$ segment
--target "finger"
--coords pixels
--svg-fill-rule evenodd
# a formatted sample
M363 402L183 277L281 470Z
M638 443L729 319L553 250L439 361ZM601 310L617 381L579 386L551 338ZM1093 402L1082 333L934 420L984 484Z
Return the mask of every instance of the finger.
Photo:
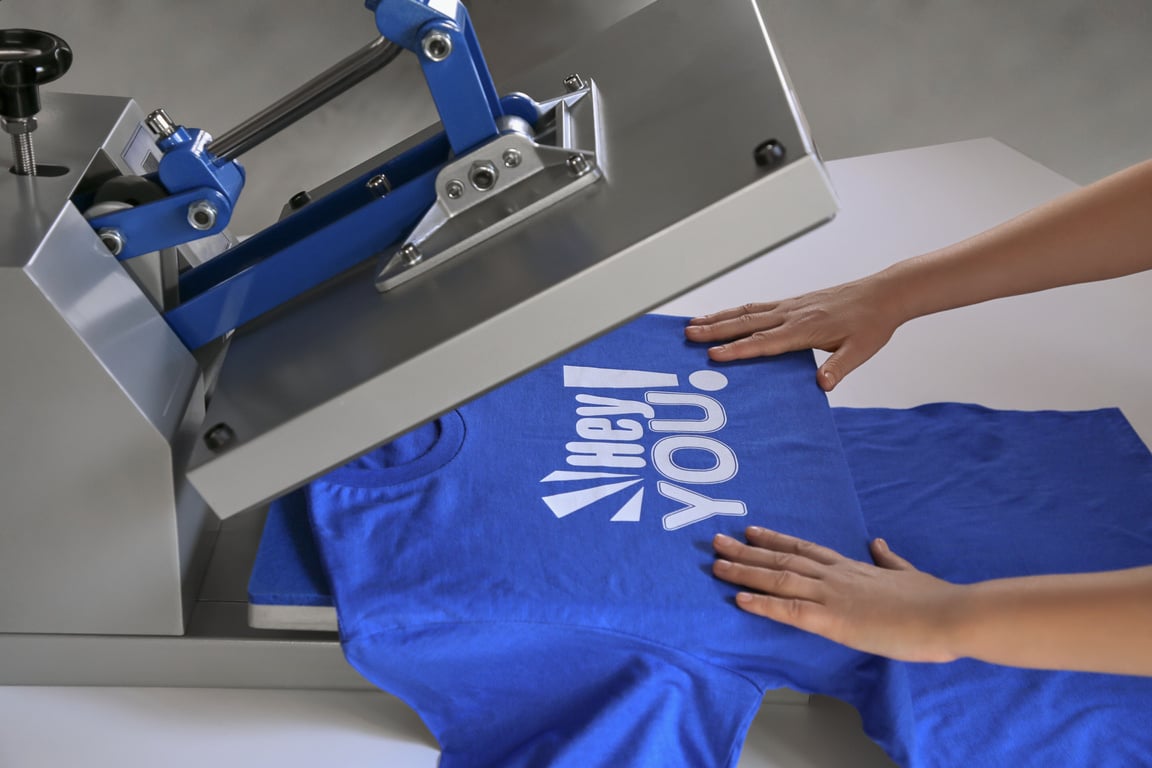
M780 571L721 560L715 560L713 567L714 576L727 582L779 597L796 598L812 601L819 601L824 595L822 582L788 571Z
M741 592L736 597L736 603L742 610L817 634L825 635L831 623L830 611L826 606L813 602L792 598L785 598Z
M708 350L709 357L714 361L721 362L765 356L772 356L812 347L810 341L799 336L782 325L774 328L754 333Z
M772 330L783 324L784 320L771 310L764 311L743 313L733 318L723 320L704 325L689 325L684 332L690 340L703 342L732 340L753 335L757 332Z
M865 362L873 355L875 350L870 351L860 345L845 341L825 362L818 371L818 382L822 389L829 392L845 377Z
M719 556L729 561L746 565L768 568L779 571L791 571L803 576L817 578L822 575L823 566L813 560L793 554L748 545L722 534L717 534L714 538L713 545Z
M803 557L825 565L835 564L846 559L834 550L809 541L778 532L753 526L746 529L746 538L752 545L784 553L789 553Z
M891 551L884 539L878 538L871 543L871 554L876 565L885 568L893 570L917 570L913 564Z
M757 314L768 311L776 306L776 302L768 303L751 303L727 309L713 314L692 318L689 322L689 326L711 325L715 323L735 318L745 314Z

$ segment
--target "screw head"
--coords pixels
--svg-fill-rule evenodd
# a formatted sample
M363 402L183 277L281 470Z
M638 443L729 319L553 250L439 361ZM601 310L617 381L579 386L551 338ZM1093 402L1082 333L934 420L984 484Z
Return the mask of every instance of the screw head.
M571 154L567 160L567 167L572 174L578 177L587 174L591 169L591 165L585 156L581 154Z
M420 263L423 259L423 255L417 247L411 243L407 243L400 249L399 254L407 266L411 267Z
M519 150L513 148L509 148L503 153L502 158L505 167L510 168L516 168L522 163L522 156Z
M385 174L377 174L370 178L366 183L366 188L378 196L382 197L391 192L392 188L390 181Z
M757 165L761 167L770 167L778 165L783 162L786 156L786 148L777 140L773 138L765 141L755 147L754 152L754 159Z
M291 197L288 204L291 210L295 211L300 209L311 202L311 195L306 191L300 191Z
M216 208L212 203L207 200L201 200L190 204L187 210L187 219L190 226L194 229L200 231L206 231L211 229L215 226L218 213Z
M218 423L207 431L204 436L205 443L209 449L215 452L221 452L228 447L235 441L236 437L234 430L228 425L224 423Z
M492 189L496 184L499 174L494 164L489 161L478 161L473 164L469 173L469 180L475 189L482 192L486 192Z
M422 39L421 44L422 50L426 58L434 62L440 62L445 60L451 55L453 46L451 37L441 30L432 30Z
M572 93L584 89L587 85L580 74L573 73L564 78L563 83L567 92Z
M445 191L448 197L453 200L458 199L464 194L464 186L461 181L454 179L448 182L445 186Z
M97 233L102 243L110 252L114 256L119 256L126 244L126 240L120 231L112 228L103 228Z
M177 127L163 108L152 111L147 117L145 121L146 127L159 139L170 137L176 132Z

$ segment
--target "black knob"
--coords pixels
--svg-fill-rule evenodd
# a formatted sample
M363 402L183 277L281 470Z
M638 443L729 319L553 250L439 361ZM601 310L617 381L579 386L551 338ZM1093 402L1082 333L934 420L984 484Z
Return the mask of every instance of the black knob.
M72 50L64 40L50 33L26 29L0 29L0 116L7 118L26 118L34 116L40 109L39 86L54 81L67 72L73 60Z

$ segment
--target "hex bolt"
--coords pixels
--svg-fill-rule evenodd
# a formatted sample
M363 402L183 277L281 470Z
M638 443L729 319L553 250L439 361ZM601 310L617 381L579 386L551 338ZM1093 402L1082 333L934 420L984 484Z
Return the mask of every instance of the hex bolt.
M212 229L216 224L218 212L215 206L207 200L199 200L189 205L187 212L187 219L190 226L194 229L200 231L206 231Z
M110 252L114 256L119 256L122 252L126 244L126 240L120 231L112 228L103 228L98 231L98 235L102 243Z
M233 429L225 423L218 423L207 431L204 436L204 441L208 448L214 452L218 452L222 451L231 445L236 440L236 435Z
M754 159L757 165L761 167L770 167L778 165L783 162L786 156L786 148L777 140L773 138L765 141L755 147L754 152Z
M509 148L503 153L502 158L505 167L510 168L516 168L522 163L522 156L519 150L513 148Z
M171 136L176 132L177 128L176 124L171 119L164 109L160 108L150 113L145 120L146 127L159 139L167 138Z
M421 41L422 50L426 58L434 62L442 62L451 55L453 46L451 38L444 32L440 30L431 30Z
M567 160L567 167L572 174L578 177L585 175L591 170L591 165L585 156L581 154L571 154Z
M449 199L458 199L464 194L464 186L461 181L454 179L447 182L445 186L445 191Z
M390 181L385 174L377 174L370 178L366 184L366 188L375 194L380 197L384 197L392 191L392 186Z
M478 161L473 164L469 173L469 180L475 189L482 192L486 192L492 189L496 184L499 174L494 164L489 161Z
M408 267L412 267L420 263L423 259L423 255L419 249L413 243L407 243L400 249L399 254Z
M567 92L572 93L583 89L587 86L584 80L578 73L573 73L564 78L563 83Z

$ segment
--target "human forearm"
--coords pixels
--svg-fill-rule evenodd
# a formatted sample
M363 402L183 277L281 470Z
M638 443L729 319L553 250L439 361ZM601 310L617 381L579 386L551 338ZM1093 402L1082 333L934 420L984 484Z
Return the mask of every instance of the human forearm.
M946 626L944 643L950 656L975 658L994 663L1022 667L1152 675L1152 566L1104 573L1041 576L994 580L965 587Z
M1061 286L1122 276L1152 268L1152 161L1145 162L1042 206L966 241L898 263L874 276L887 285L905 320L983 301Z

